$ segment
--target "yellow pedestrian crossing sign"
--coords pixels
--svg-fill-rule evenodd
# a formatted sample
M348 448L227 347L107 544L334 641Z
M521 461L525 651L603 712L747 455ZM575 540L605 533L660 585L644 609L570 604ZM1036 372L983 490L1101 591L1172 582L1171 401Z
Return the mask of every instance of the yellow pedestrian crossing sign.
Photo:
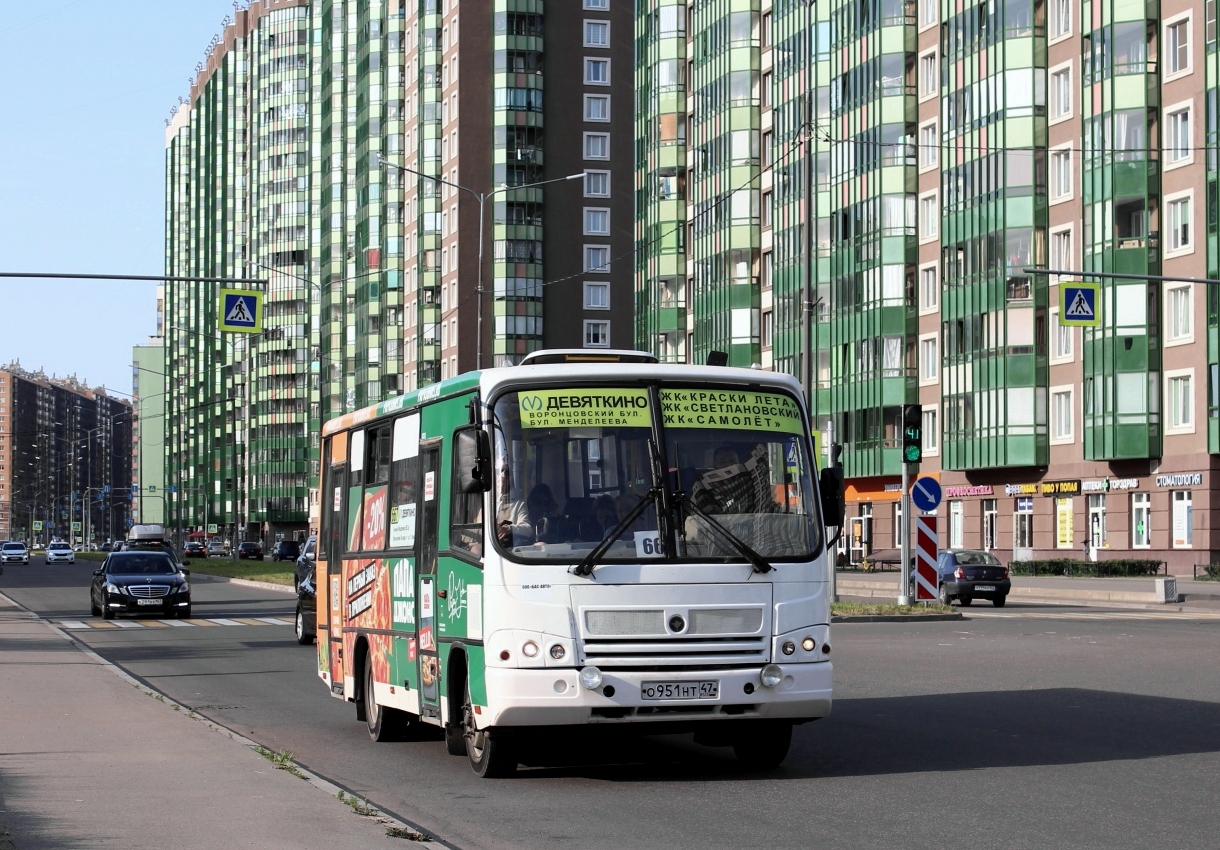
M1063 326L1097 327L1101 325L1099 292L1101 284L1091 283L1060 281L1059 286L1059 324Z
M220 297L218 323L219 330L223 332L260 333L262 328L262 293L252 290L220 289Z

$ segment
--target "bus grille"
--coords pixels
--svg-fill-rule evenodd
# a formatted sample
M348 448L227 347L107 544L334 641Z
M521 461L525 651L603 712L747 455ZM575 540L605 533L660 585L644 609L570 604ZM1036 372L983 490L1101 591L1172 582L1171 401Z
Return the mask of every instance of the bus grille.
M765 635L707 638L678 637L666 639L607 640L586 640L583 647L585 662L607 669L626 668L751 666L766 663L769 659L769 638Z

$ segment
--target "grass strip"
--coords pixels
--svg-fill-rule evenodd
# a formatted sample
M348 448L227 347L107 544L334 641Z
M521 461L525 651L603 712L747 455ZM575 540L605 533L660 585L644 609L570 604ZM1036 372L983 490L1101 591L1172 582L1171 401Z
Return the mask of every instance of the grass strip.
M907 606L901 606L894 602L879 602L875 603L846 601L831 604L831 615L842 616L901 616L918 617L922 616L952 614L956 610L951 606L947 606L938 602L928 603L917 603Z
M286 562L234 561L223 559L193 559L187 568L194 575L210 575L261 581L289 586L293 584L295 565Z

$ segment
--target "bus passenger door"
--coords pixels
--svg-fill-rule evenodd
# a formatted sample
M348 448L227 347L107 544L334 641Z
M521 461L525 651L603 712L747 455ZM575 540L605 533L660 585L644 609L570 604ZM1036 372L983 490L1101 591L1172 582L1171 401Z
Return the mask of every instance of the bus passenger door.
M420 529L418 571L419 591L417 595L419 609L417 615L420 694L420 716L440 720L440 672L438 650L436 639L436 615L435 582L438 553L438 532L441 479L440 466L440 441L421 446Z
M344 660L342 656L344 620L343 601L345 597L343 586L342 559L347 547L347 463L332 465L329 480L332 491L324 496L327 502L324 508L332 511L327 548L326 576L328 581L327 596L329 602L328 633L332 692L342 693L344 680Z

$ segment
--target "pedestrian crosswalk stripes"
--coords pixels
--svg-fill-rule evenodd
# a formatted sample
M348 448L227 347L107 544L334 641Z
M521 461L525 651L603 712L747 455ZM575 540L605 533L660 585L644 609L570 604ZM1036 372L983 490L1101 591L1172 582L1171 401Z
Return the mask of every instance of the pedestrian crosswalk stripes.
M294 621L287 617L236 617L232 618L196 618L188 620L167 619L161 620L74 620L56 621L56 625L63 629L71 630L90 629L127 629L181 627L219 627L285 625L294 625Z
M1012 611L996 612L982 610L963 612L968 618L1024 619L1095 620L1134 620L1157 621L1177 620L1194 621L1220 621L1220 612L1139 611L1070 612L1054 611Z

